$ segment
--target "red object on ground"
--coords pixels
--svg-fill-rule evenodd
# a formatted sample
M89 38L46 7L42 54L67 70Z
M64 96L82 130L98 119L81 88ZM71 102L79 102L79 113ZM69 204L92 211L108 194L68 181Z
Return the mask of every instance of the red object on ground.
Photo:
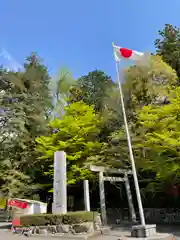
M17 226L21 226L20 222L20 218L14 218L12 221L12 226L15 227Z

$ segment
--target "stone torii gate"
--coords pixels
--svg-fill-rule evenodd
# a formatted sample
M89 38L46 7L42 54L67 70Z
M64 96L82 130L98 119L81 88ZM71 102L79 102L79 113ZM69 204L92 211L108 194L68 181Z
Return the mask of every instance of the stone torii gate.
M102 222L105 226L107 224L106 207L105 202L104 181L119 182L124 182L125 184L127 195L129 207L129 210L131 215L132 221L136 221L136 217L132 200L132 197L128 178L128 174L132 174L132 172L131 171L127 171L120 169L110 168L98 166L91 165L90 168L91 171L100 173L99 174L99 182L100 200L101 212ZM62 151L59 151L54 153L54 184L53 209L53 213L59 213L63 214L67 212L67 189L66 158L66 153ZM90 205L89 186L89 182L88 180L84 180L84 197L85 209L86 211L90 211ZM119 174L123 175L123 178L119 177L104 176L104 173L109 174Z
M124 182L126 190L129 208L130 213L132 221L135 222L136 220L136 216L133 204L131 191L130 188L128 177L128 174L132 174L132 171L113 168L109 168L100 166L91 165L90 168L91 171L100 173L99 174L99 181L100 201L101 213L102 221L102 222L105 226L107 223L106 207L105 200L104 181L119 182ZM89 210L90 206L89 193L88 180L85 180L84 183L84 194L85 205ZM104 176L104 173L106 173L106 175L119 174L124 176L122 177Z

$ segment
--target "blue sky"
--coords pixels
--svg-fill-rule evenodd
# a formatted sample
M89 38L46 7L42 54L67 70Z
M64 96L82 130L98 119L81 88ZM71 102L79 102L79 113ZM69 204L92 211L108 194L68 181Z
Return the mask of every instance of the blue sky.
M168 0L50 0L2 0L0 4L1 11L0 18L1 27L0 38L0 46L6 49L14 58L17 62L22 63L24 59L30 52L35 51L43 58L51 73L54 74L60 67L65 66L77 77L95 69L102 69L108 74L115 78L115 65L113 59L112 48L111 44L113 40L117 45L141 51L154 51L153 43L158 35L157 31L163 27L166 22L180 27L180 20L179 16L180 10L180 0L173 0L172 2Z

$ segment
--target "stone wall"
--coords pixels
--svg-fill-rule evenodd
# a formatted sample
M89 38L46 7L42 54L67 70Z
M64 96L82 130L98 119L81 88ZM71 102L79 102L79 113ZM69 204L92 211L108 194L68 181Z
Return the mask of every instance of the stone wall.
M171 208L165 209L167 208L144 208L144 213L147 224L148 223L164 224L162 223L170 224L180 224L180 209ZM110 222L115 222L115 220L119 218L121 220L130 220L129 210L127 209L109 209L111 208L107 209L107 217L109 218ZM139 218L138 215L139 215L137 210L136 213L137 219Z
M144 211L146 221L152 223L152 222L157 223L162 223L175 224L179 224L180 222L180 209L174 209L172 208L168 209L164 208L160 209L149 208L145 208Z
M22 227L16 227L12 228L12 232L15 234L20 234L28 236L37 235L43 235L47 236L51 235L62 236L71 236L81 234L85 234L83 235L89 234L93 234L96 230L96 229L93 222L85 222L87 223L69 225L67 224L56 225L50 226L40 226Z
M72 237L70 236L81 234L85 235L89 235L89 234L93 236L96 233L101 231L102 225L100 215L99 213L94 220L93 222L87 222L75 224L62 224L56 225L40 226L20 227L14 227L13 226L12 231L15 235L16 233L21 234L28 236L35 235L43 235L48 236L54 234L52 235L61 236L67 236Z

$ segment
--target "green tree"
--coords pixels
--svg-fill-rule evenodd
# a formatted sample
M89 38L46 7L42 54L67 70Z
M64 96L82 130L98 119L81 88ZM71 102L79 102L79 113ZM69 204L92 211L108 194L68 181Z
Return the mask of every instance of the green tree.
M153 105L157 106L168 103L169 100L167 101L169 93L173 88L177 78L177 76L174 70L161 60L161 58L157 56L152 56L149 61L147 65L139 65L128 68L125 72L124 76L125 82L123 86L127 115L128 113L128 124L131 136L132 143L135 155L135 159L140 157L138 154L136 157L136 152L138 148L137 145L141 139L140 129L142 128L138 120L138 113L144 106ZM124 124L121 111L121 107L119 104L119 127L112 132L108 137L104 152L104 158L111 160L111 165L115 165L119 164L119 166L123 167L128 167L129 152L127 144L127 138L124 129ZM113 119L109 121L113 124ZM118 98L118 91L117 95L113 95ZM106 113L107 117L109 115ZM110 114L112 117L114 116Z
M34 184L40 182L39 178L41 177L42 168L37 159L37 154L35 151L35 138L43 134L48 133L48 128L47 126L49 110L51 106L51 99L48 86L49 84L49 78L47 69L40 61L36 54L33 53L27 60L24 66L24 72L2 72L1 91L0 100L2 116L1 117L1 124L4 124L1 128L1 157L2 161L1 168L2 168L1 175L1 187L3 191L12 196L23 195L30 194L30 187L32 191Z
M38 161L37 160L37 155L35 149L36 144L35 142L35 138L43 134L47 134L49 130L48 129L48 125L49 112L51 108L52 104L52 100L49 88L49 84L50 78L46 67L41 60L34 52L30 57L28 57L26 62L24 66L25 68L22 79L25 86L25 92L24 90L25 98L23 99L25 118L26 119L25 126L27 131L26 138L26 147L23 151L24 155L24 160L27 164L27 172L36 182L36 176L38 179L41 173L41 169Z
M27 133L25 126L25 121L24 106L21 100L22 92L25 88L21 80L17 78L18 73L8 72L1 68L0 75L1 80L0 101L1 114L0 117L0 179L0 186L2 191L12 197L19 193L19 197L28 188L28 184L30 180L26 173L22 171L22 166L21 157L22 149L24 149L26 145L26 141L24 137Z
M171 102L170 104L159 106L152 105L146 106L140 110L139 114L139 118L140 126L139 133L141 134L140 141L137 145L138 149L136 153L137 153L138 164L142 172L143 171L150 172L155 174L153 181L163 185L168 183L175 184L180 182L180 176L179 172L180 168L180 120L179 116L180 116L179 106L180 102L180 88L178 87L172 91L169 97Z
M36 139L37 143L37 151L42 154L41 161L46 164L46 161L48 166L47 173L53 178L53 162L54 152L57 151L64 150L67 155L67 159L68 183L71 184L76 182L87 177L91 177L91 174L87 167L89 161L89 157L97 154L100 149L101 149L102 145L97 139L100 130L99 130L102 123L102 119L95 113L93 107L86 105L83 101L73 103L66 107L62 119L57 118L50 122L50 126L52 130L51 134L47 136L42 136Z
M155 40L155 46L157 50L157 54L163 57L161 58L167 63L175 70L176 70L179 80L180 78L180 29L172 25L168 24L167 23L163 29L159 31L160 38Z
M176 84L177 78L176 72L158 56L151 56L147 64L145 65L139 65L133 66L127 69L124 74L125 83L124 86L124 93L126 104L128 111L128 116L130 121L136 121L136 110L141 108L146 105L153 104L163 104L167 102L167 95L170 89Z
M116 86L112 79L102 71L98 70L94 70L96 71L89 72L88 74L81 77L77 80L77 84L73 86L70 90L70 94L69 96L68 103L70 104L74 102L83 101L90 106L93 105L95 109L95 111L100 113L104 120L104 124L102 125L101 130L99 134L99 139L102 141L107 141L107 136L111 133L113 129L118 127L116 119L117 119L116 113L117 107L115 111L115 108L112 109L112 103L113 101L112 92L115 93L115 88ZM112 116L112 111L114 115L114 119Z
M96 111L101 111L104 107L105 100L108 96L110 91L112 91L112 87L115 85L110 77L104 73L105 72L98 70L94 70L96 71L89 72L88 75L85 75L79 78L77 83L82 95L83 101L89 105L94 105Z
M52 117L54 118L59 117L61 118L64 112L64 107L68 104L71 93L71 90L74 86L75 88L76 82L74 78L73 78L71 73L65 68L61 68L59 72L58 71L58 75L56 78L52 78L50 86L52 93L53 98L53 102Z
M107 142L109 142L109 136L115 131L119 130L123 125L124 124L123 119L121 106L120 95L118 86L115 85L108 94L104 100L104 107L101 111L101 116L103 117L104 121L104 123L101 130L100 137L101 140Z

